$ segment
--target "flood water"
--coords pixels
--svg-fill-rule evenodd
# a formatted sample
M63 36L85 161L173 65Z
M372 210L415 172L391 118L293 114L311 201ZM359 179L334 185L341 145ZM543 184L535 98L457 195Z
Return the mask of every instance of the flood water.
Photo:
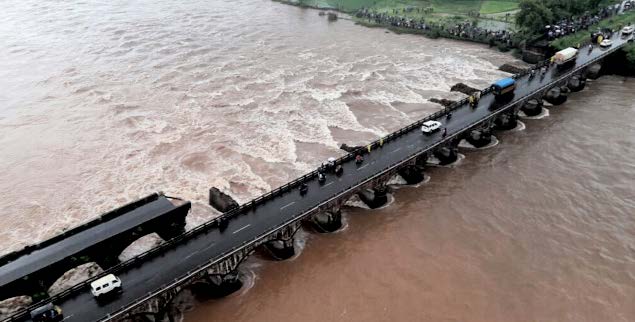
M496 66L514 59L479 45L388 33L383 30L360 27L345 19L330 24L316 13L263 0L173 2L169 1L3 1L4 19L0 23L0 122L0 189L4 194L0 244L6 252L53 235L130 200L158 190L196 202L187 224L191 227L217 215L205 205L207 188L216 185L243 202L311 169L327 156L340 154L337 144L366 142L441 108L427 100L433 97L461 98L448 90L457 81L481 88L504 74ZM635 80L609 76L592 83L541 119L524 120L525 130L497 134L500 143L491 149L461 152L467 157L453 168L428 168L431 181L418 187L403 187L394 192L395 201L384 209L345 208L346 230L333 234L301 233L304 248L295 260L274 263L254 256L243 269L254 285L228 298L194 304L184 321L559 321L635 321L635 163Z
M431 177L429 182L417 188L401 188L394 193L395 203L381 210L346 208L347 230L334 234L324 235L308 234L301 256L290 262L254 261L245 268L256 275L254 286L240 295L200 304L186 316L185 321L360 321L480 321L484 322L535 321L635 321L635 275L635 166L632 161L635 156L635 92L635 80L608 76L588 85L583 92L574 94L565 105L550 108L550 116L537 120L523 120L526 130L498 134L500 143L493 148L477 151L461 150L467 157L455 168L431 168L426 171Z

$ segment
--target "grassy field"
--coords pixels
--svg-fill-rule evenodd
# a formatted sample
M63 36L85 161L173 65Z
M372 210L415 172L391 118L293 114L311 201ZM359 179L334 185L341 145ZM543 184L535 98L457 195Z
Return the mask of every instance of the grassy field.
M489 14L513 11L517 9L519 0L287 0L289 2L312 7L337 9L342 11L351 12L365 7L384 12L392 12L394 8L400 10L410 8L418 9L433 8L433 14L456 15L466 15L471 12L485 14Z
M480 8L480 14L492 14L508 12L514 11L518 9L518 5L519 1L509 0L510 1L498 0L490 0L486 1L483 1Z
M362 8L367 8L376 12L380 12L418 20L423 19L428 22L454 23L469 20L474 22L476 13L480 14L480 21L494 20L506 23L507 28L514 28L514 14L518 8L519 0L274 0L280 2L310 7L328 9L334 9L345 12L352 13Z

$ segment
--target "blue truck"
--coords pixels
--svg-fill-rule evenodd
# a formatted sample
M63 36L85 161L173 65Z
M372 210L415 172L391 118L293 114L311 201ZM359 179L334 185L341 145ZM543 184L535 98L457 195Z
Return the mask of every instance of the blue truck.
M516 81L510 77L499 80L492 85L492 91L497 101L507 101L511 100L514 96L514 91L516 87Z

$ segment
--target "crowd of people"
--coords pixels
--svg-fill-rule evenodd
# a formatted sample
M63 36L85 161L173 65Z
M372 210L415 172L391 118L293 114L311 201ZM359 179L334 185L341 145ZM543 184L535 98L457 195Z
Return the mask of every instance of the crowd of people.
M392 10L392 15L385 12L377 12L366 8L362 8L356 12L356 17L362 19L366 19L371 23L409 29L420 30L426 33L436 33L436 36L441 36L449 38L456 38L469 40L486 43L497 42L511 46L513 33L503 30L490 30L476 26L473 22L466 22L453 25L447 25L442 23L432 22L426 22L423 18L415 19L397 15L400 11L396 9ZM419 8L403 8L401 13L411 12L415 10L426 10Z
M578 17L572 17L568 19L564 19L552 25L545 26L545 35L547 39L551 40L571 34L581 30L587 29L593 25L597 24L602 20L612 16L618 14L620 10L620 5L616 5L603 8L594 13L588 13ZM624 10L630 10L631 6L624 3Z
M411 13L431 13L431 8L408 8L393 9L387 12L379 12L366 8L361 8L355 14L357 18L364 19L371 23L409 29L418 30L431 36L461 39L484 43L492 45L502 45L509 48L513 47L514 33L504 30L491 30L477 26L475 22L469 21L451 25L446 23L434 22L428 22L421 18L417 19L405 16ZM554 24L545 27L545 38L551 40L586 29L598 23L602 20L619 13L623 5L617 5L604 8L592 13L588 13L581 16L562 20ZM634 7L629 3L634 1L626 1L623 6L623 10L629 10Z

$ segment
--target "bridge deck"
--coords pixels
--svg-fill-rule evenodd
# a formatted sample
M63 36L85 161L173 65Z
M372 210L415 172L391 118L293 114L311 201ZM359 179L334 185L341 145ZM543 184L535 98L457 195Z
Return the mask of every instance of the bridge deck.
M115 236L161 216L176 207L163 196L159 196L125 214L86 229L50 244L42 248L36 249L17 258L0 267L0 288L16 280L54 264L76 254L92 245L109 239Z
M366 155L363 164L357 165L352 161L343 164L344 174L340 177L328 174L326 184L320 185L315 178L307 182L309 190L307 195L301 197L297 189L284 193L245 213L233 217L228 223L228 227L222 232L217 229L211 229L187 239L159 256L151 258L144 262L117 273L122 280L124 292L120 297L109 303L99 306L87 289L76 292L57 302L63 309L67 321L94 321L106 318L109 313L129 306L137 300L163 288L172 283L203 263L217 261L238 247L264 236L301 217L309 211L337 197L344 192L371 179L380 173L418 154L429 150L460 133L469 127L491 117L496 113L508 108L512 103L498 110L491 110L487 107L494 103L494 98L490 93L482 97L476 110L464 104L454 110L452 119L438 118L448 130L447 138L443 138L440 131L428 136L415 129L385 143L383 147ZM581 68L609 52L595 49L591 54L582 49L574 67L560 73L553 67L542 81L538 75L532 81L526 76L519 78L514 101L520 100L553 83L562 79L574 70ZM626 42L620 39L615 39L615 46L608 51L615 50Z

